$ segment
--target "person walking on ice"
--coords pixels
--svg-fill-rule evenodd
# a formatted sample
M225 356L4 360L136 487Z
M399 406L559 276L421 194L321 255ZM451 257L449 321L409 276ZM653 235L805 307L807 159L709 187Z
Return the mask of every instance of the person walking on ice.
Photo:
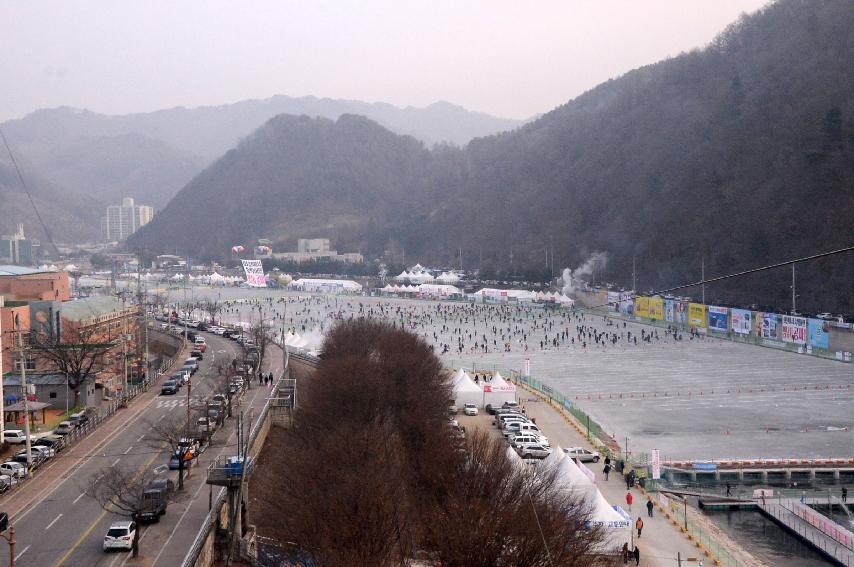
M638 538L642 537L641 536L644 523L641 517L639 516L636 521L635 524L637 531Z
M651 499L652 498L649 498L646 504L649 518L653 517L653 511L654 505Z

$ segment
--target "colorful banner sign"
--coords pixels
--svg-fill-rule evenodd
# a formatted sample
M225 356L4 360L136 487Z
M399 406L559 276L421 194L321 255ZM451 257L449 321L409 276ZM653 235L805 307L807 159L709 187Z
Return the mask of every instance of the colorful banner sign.
M660 453L659 449L652 449L651 454L651 473L652 479L657 480L661 478L661 468Z
M687 324L687 320L688 302L676 300L674 305L675 309L675 322L682 324Z
M632 292L622 292L620 298L620 311L625 314L632 314L634 309L634 298Z
M662 297L658 296L653 296L649 298L648 310L649 308L649 314L648 316L652 319L659 321L664 321L664 301Z
M762 327L762 338L779 340L780 316L773 313L764 313Z
M824 320L811 318L808 322L808 343L814 347L825 349L829 349L829 327L828 322Z
M728 331L728 308L715 306L708 306L708 326L710 330L722 332Z
M784 315L782 318L782 340L785 342L799 344L806 344L807 340L807 318Z
M752 312L748 310L732 308L731 311L731 328L736 334L749 335L752 330Z
M706 328L706 317L705 304L689 303L688 308L688 324L693 327L702 328Z
M670 299L665 299L664 316L664 320L671 323L675 322L675 304L674 300Z
M246 277L246 283L251 287L266 287L266 281L261 260L241 260Z
M649 297L641 296L637 296L635 299L635 309L634 314L639 317L649 317Z

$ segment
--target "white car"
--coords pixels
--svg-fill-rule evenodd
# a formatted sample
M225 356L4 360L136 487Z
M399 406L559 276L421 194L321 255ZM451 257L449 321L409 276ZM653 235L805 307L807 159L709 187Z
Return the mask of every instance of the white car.
M539 444L549 446L550 444L548 438L540 435L524 433L526 434L518 434L509 438L511 447L518 448L529 445Z
M474 416L478 415L478 409L476 405L471 403L467 403L465 404L464 405L464 415L469 416Z
M539 444L533 444L517 449L517 451L522 458L546 458L551 452L551 448L545 445Z
M564 452L569 456L576 459L580 462L592 462L597 463L602 458L598 452L589 450L582 447L572 447L570 448L565 448Z
M104 538L103 545L103 550L108 551L114 549L124 549L128 550L132 549L134 539L137 526L135 522L129 521L113 523L110 527Z
M7 429L4 433L4 438L7 443L14 444L21 444L26 442L26 436L23 430Z
M26 468L23 464L16 462L12 461L8 461L0 464L0 474L10 476L16 478L23 478L27 476Z

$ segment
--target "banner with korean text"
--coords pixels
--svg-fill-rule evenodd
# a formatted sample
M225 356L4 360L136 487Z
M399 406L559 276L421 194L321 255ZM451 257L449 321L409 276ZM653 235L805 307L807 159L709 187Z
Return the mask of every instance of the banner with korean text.
M634 314L639 317L649 317L649 297L641 296L637 296L635 299L635 309Z
M770 313L764 313L762 320L762 329L761 333L762 338L777 340L780 340L780 317L778 314Z
M706 328L706 305L694 303L689 303L688 308L688 324L697 328Z
M658 296L653 296L649 298L648 310L649 308L649 318L659 321L664 321L664 301L662 297Z
M731 328L735 333L743 335L750 335L752 328L752 312L748 310L732 308L731 311Z
M782 317L782 340L785 342L799 344L806 344L807 340L807 318L784 315Z
M728 308L716 306L708 306L708 328L713 331L724 332L728 331Z
M815 347L825 349L829 349L829 326L826 320L810 318L808 322L808 338L809 344Z
M246 277L246 283L251 287L266 287L266 281L261 260L241 260Z

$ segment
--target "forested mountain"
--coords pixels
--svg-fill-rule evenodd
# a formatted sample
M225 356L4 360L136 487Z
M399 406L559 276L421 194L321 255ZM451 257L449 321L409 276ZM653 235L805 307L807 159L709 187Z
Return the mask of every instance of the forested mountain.
M703 259L709 276L851 244L854 197L854 3L841 1L782 0L730 26L709 47L633 71L602 85L515 131L475 140L464 149L442 148L430 152L410 138L394 135L365 120L346 117L337 122L276 118L190 183L135 243L222 257L231 245L262 237L286 241L298 236L331 236L341 248L378 254L399 244L411 260L449 263L462 247L464 265L502 271L545 270L553 246L555 270L580 263L593 250L607 251L611 258L605 279L628 284L636 257L639 288L652 289L698 280ZM854 310L854 263L850 256L803 265L797 274L802 306ZM785 304L791 277L786 269L707 289L707 299Z
M399 108L389 104L302 97L275 96L264 100L250 100L214 107L176 108L147 113L111 116L69 108L44 109L1 125L17 154L26 158L37 174L62 191L80 192L102 200L105 204L118 203L125 196L135 197L139 203L161 208L189 181L206 166L272 117L281 114L317 116L335 119L346 113L366 115L395 132L414 136L428 144L445 143L463 145L473 138L512 129L523 122L470 111L442 101L424 108Z

